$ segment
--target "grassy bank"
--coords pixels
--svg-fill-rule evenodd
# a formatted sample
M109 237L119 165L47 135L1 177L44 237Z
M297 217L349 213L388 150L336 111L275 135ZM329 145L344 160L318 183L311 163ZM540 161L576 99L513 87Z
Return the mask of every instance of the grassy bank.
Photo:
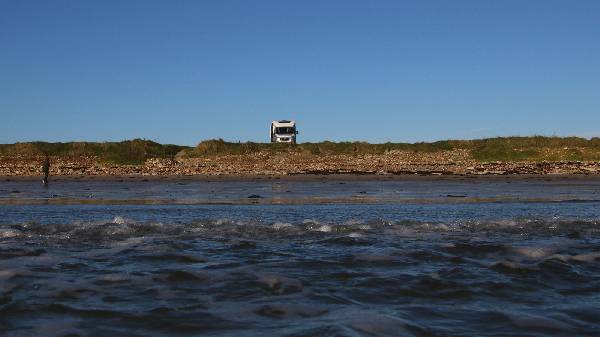
M102 161L117 164L140 164L149 158L166 158L173 157L182 150L189 147L168 144L164 145L152 141L139 139L118 142L73 142L59 143L37 142L30 142L0 145L0 155L7 156L13 155L28 156L42 156L45 154L52 156L73 157L86 156L96 156Z
M280 143L257 143L251 142L241 143L227 142L219 139L217 140L207 140L200 143L194 148L185 152L189 156L220 155L227 154L231 155L244 154L250 154L260 152L276 153L279 152L297 152L317 155L322 154L382 154L391 150L399 150L423 152L434 152L444 150L452 150L454 141L443 141L428 143L389 143L373 144L365 142L333 142L327 141L316 143L302 143L295 145Z
M600 138L587 139L576 137L553 137L533 136L531 137L502 137L473 140L449 140L433 142L407 143L390 143L372 144L364 142L336 142L304 143L293 146L285 144L254 143L250 142L242 143L234 143L221 140L208 140L202 142L192 149L186 150L186 155L190 156L250 154L258 152L297 152L317 155L340 154L381 154L391 151L409 151L417 153L434 152L459 149L468 150L472 159L479 161L533 161L600 160Z
M600 138L596 138L588 139L576 137L553 137L533 136L531 137L509 137L493 138L469 141L469 149L473 159L481 161L503 161L507 162L516 161L575 161L590 160L595 161L600 160Z
M228 142L221 140L206 140L193 147L161 144L147 140L136 139L131 141L98 143L90 142L52 143L40 142L32 142L0 145L0 155L5 156L15 155L28 156L35 156L47 153L53 156L75 157L80 156L95 156L106 162L121 164L139 164L150 158L169 158L177 155L187 157L251 154L260 152L272 153L291 152L315 155L354 154L383 154L390 151L410 151L416 153L433 153L441 151L461 149L469 151L470 157L478 161L501 161L505 162L524 161L544 161L587 160L600 161L600 138L587 139L576 137L553 137L533 136L531 137L503 137L473 140L450 140L433 142L409 143L390 143L372 144L364 142L335 142L303 143L295 145L246 142L244 143Z

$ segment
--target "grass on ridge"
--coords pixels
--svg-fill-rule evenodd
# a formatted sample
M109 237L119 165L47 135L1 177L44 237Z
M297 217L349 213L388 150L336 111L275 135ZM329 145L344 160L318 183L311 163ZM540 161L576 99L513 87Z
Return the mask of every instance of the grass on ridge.
M504 137L474 140L472 141L471 158L481 161L503 161L507 162L516 161L571 161L594 160L600 160L600 138L587 139L578 137L555 137L534 136L530 137Z
M0 145L0 155L41 156L45 154L52 156L70 157L89 156L97 156L103 161L116 164L140 164L149 158L166 158L173 157L182 150L189 147L174 145L164 145L152 141L140 139L136 139L119 142L69 142L63 143L31 142Z
M357 154L383 154L389 151L409 151L417 153L433 153L441 151L460 149L469 151L471 158L478 161L501 161L505 162L522 161L562 161L589 160L600 161L600 138L558 137L533 136L529 137L504 137L470 140L448 140L433 142L407 143L385 143L373 144L365 142L336 142L326 141L314 143L302 143L294 145L280 143L232 142L216 139L202 141L195 147L160 144L149 140L137 139L118 142L74 142L62 143L30 142L0 145L0 156L18 155L23 156L40 156L46 153L52 156L74 157L81 156L95 156L106 162L118 164L140 164L149 158L171 158L177 155L185 157L193 157L263 153L298 153L316 155Z
M441 141L429 143L417 143L413 144L405 143L389 143L373 144L365 142L336 142L326 141L315 143L302 143L294 145L282 143L228 142L221 139L204 140L194 148L186 151L186 155L192 157L210 155L230 155L251 154L261 152L273 153L284 152L294 152L316 154L381 154L391 150L398 150L422 152L433 152L453 149L452 141Z

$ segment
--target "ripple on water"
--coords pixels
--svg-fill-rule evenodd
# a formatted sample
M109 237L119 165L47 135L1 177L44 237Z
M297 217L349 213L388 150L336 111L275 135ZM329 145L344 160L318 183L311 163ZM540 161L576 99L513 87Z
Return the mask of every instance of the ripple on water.
M600 244L596 221L541 220L420 222L376 220L339 222L305 218L304 214L296 221L271 222L258 219L198 219L191 221L140 221L127 217L109 217L107 221L82 221L52 224L32 223L0 224L0 240L0 324L14 335L36 335L44 328L49 336L79 335L83 336L253 335L284 335L395 336L495 335L499 330L514 335L564 335L593 336L600 327L597 319L600 288Z

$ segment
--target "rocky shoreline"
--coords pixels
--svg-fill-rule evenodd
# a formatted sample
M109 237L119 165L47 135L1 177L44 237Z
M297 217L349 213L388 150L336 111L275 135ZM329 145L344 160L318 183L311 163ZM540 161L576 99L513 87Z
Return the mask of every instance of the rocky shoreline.
M209 156L193 158L149 158L143 165L119 165L102 162L95 157L51 157L51 175L70 176L122 176L126 175L143 176L260 176L345 174L360 175L543 175L596 174L600 173L600 161L553 161L531 162L479 162L471 159L467 150L451 150L426 153L419 153L408 151L391 151L385 154L331 155L316 155L300 153L261 153L242 155ZM40 176L43 157L0 156L0 176L15 177Z

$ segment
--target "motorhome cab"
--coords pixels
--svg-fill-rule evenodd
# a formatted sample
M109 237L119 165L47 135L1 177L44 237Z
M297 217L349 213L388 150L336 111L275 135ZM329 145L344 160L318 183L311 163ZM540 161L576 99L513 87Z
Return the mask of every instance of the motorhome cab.
M295 121L283 120L279 121L273 121L271 125L271 143L289 143L296 144L296 136L298 133Z

